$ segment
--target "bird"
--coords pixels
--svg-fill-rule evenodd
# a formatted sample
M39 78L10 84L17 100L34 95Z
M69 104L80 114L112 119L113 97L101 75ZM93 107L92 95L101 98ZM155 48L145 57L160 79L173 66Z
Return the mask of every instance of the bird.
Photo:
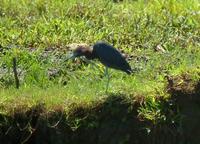
M98 60L105 66L105 75L107 76L108 80L106 86L106 92L108 91L110 76L109 78L108 68L119 70L126 73L126 74L130 75L133 71L131 67L124 57L118 50L108 43L103 41L98 41L92 46L90 46L86 44L78 44L73 47L73 51L71 57L70 55L69 59L73 59L79 57L84 56L86 59L91 60L97 59Z

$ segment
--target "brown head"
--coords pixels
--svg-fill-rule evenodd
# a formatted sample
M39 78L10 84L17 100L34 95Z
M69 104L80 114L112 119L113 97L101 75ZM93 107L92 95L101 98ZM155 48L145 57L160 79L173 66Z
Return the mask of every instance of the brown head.
M71 57L69 58L74 58L82 56L84 56L88 59L93 59L93 55L92 51L93 51L92 47L88 46L90 45L84 44L72 44L69 46L70 48L73 52Z

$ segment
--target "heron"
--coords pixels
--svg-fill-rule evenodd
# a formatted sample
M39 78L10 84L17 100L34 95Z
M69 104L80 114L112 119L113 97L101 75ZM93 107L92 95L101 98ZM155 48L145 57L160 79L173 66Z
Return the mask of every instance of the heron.
M133 72L130 65L129 64L126 60L124 56L115 48L111 45L106 42L102 41L98 41L92 46L90 46L86 44L79 44L75 46L71 55L68 59L72 59L83 56L87 59L89 60L98 59L105 67L105 76L107 76L106 93L108 90L110 78L108 71L108 68L110 68L122 71L129 75Z

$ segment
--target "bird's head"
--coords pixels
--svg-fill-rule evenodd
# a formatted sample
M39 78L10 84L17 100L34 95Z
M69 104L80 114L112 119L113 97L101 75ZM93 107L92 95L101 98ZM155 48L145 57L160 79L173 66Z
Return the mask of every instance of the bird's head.
M70 44L69 47L72 52L69 57L68 59L73 59L77 57L86 56L86 57L92 53L92 48L88 45L84 43L82 44Z

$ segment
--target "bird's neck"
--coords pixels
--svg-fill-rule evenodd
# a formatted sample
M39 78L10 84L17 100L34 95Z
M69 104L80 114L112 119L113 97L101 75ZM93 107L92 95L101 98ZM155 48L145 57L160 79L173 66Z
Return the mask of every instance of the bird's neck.
M84 55L85 55L86 58L90 60L97 58L96 57L95 53L94 53L92 48L91 48L87 50Z

